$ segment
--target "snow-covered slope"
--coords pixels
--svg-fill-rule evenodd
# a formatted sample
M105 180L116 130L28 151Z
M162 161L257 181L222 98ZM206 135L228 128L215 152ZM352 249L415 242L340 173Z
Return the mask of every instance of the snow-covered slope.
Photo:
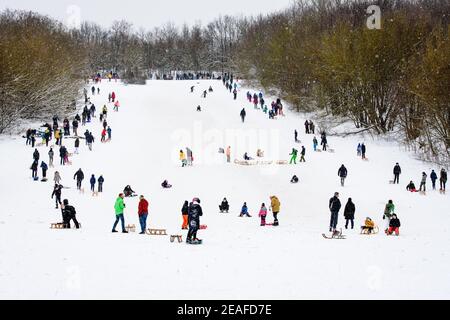
M114 114L110 104L108 122L112 129L112 143L99 143L101 125L97 118L87 126L97 138L91 153L82 142L80 153L72 158L73 166L51 168L48 174L52 179L54 170L59 170L62 176L63 194L76 208L82 230L50 230L50 223L61 221L61 214L50 197L53 184L31 181L32 150L21 137L0 136L0 167L2 171L0 182L0 298L91 299L98 298L145 299L293 299L316 298L339 299L450 298L449 222L450 202L448 196L432 190L425 196L404 191L407 182L412 179L418 187L421 171L431 172L429 165L418 162L396 145L366 139L368 161L364 162L356 156L356 146L363 138L352 137L344 139L329 137L328 141L336 153L313 153L311 135L304 135L303 118L286 110L286 118L271 120L245 100L246 88L241 88L236 102L219 81L150 81L147 86L128 86L112 83L100 84L101 94L91 97L98 110L107 102L108 92L114 90L121 104L119 112ZM204 213L201 222L209 228L198 233L205 243L199 247L169 242L169 237L110 233L114 219L114 201L127 183L150 201L149 225L153 228L167 228L169 234L181 234L181 208L184 200L200 197ZM328 231L329 220L328 199L338 190L343 207L350 196L356 204L356 230L344 230L347 240L325 240L321 234ZM306 162L297 165L243 166L227 163L218 149L231 145L232 159L241 158L246 150L254 158L257 148L263 148L267 159L287 160L292 147L301 148L302 143L307 149ZM372 236L359 236L359 227L368 215L381 227L384 207L389 198L393 200L402 225L399 237L388 237L382 232ZM277 195L281 202L280 227L260 227L257 215L262 201L269 205L271 195ZM91 174L105 176L104 193L97 197L90 196L88 180ZM137 198L126 199L125 221L138 226ZM194 153L194 167L181 168L178 151L190 146ZM85 194L78 194L73 176L77 168L82 168L86 177L84 182ZM401 185L389 185L395 161L402 166ZM337 170L344 163L350 172L345 187L340 186ZM219 214L218 205L225 196L232 206L229 214ZM248 205L253 218L238 218L244 200ZM205 99L199 95L211 85L216 90ZM160 185L165 178L175 187L164 191ZM301 145L293 143L294 128L300 132ZM247 111L246 123L242 123L238 114L244 106ZM47 161L48 148L38 147L42 158ZM288 183L295 173L301 180L296 186ZM65 143L72 153L74 139L66 139ZM343 209L340 210L339 227L343 227ZM195 92L190 94L190 86L196 84ZM196 112L197 104L202 106L203 112Z

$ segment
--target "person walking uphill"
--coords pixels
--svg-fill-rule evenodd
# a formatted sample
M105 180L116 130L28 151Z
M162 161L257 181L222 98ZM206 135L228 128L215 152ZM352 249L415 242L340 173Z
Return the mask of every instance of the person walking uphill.
M329 207L331 214L330 224L330 228L329 231L333 233L336 229L338 221L338 214L341 207L341 203L339 199L339 194L337 191L329 201Z
M90 181L91 190L94 194L95 190L96 179L94 174L92 174L90 180Z
M244 124L245 121L246 113L245 108L243 108L240 113L241 119Z
M148 208L149 204L147 200L145 199L143 195L141 195L139 199L140 199L138 206L138 210L139 220L141 228L141 232L138 234L145 234L147 217L148 217Z
M194 198L192 202L189 206L188 212L189 218L189 230L187 236L186 243L191 244L200 244L201 240L197 238L197 231L199 230L200 226L200 218L203 214L202 209L200 205L200 199L196 198Z
M81 171L81 167L74 175L74 181L76 178L77 182L77 189L80 190L81 190L81 185L84 178L84 174L82 170Z
M114 224L112 230L113 233L117 233L116 228L119 221L120 219L122 228L122 233L128 233L125 228L124 213L124 209L126 206L123 199L124 199L124 194L122 193L121 192L116 200L114 208L115 209L116 219Z
M274 219L273 227L274 226L279 226L278 215L280 211L280 203L279 199L275 196L271 196L273 197L270 197L271 203L271 209L273 213Z
M345 180L347 176L348 172L345 166L343 165L339 168L338 173L338 175L341 179L341 185L343 188L345 181Z

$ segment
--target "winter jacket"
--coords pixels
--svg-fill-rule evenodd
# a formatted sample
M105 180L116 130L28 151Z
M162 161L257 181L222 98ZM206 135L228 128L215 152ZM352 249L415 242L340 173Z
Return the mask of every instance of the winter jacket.
M244 109L240 112L241 117L245 117L246 115L246 113Z
M341 203L339 199L335 196L329 200L329 208L331 212L339 212L339 211L341 207Z
M347 202L347 203L344 210L344 217L347 219L354 219L355 207L355 206L353 202Z
M116 215L119 215L124 213L125 204L124 201L121 197L118 197L116 200L114 208L115 210Z
M422 175L421 183L426 183L426 181L427 175L425 174Z
M105 183L104 182L104 180L103 176L100 176L98 179L98 183L101 184Z
M75 148L79 148L80 142L81 141L77 138L75 141Z
M401 174L401 167L399 165L395 165L393 171L394 175L399 174Z
M38 160L39 160L39 158L40 156L38 151L36 149L33 154L33 159Z
M63 217L69 217L67 218L74 217L76 215L76 211L74 207L69 205L67 205L63 207L65 208L63 210L62 208L62 213Z
M186 201L186 203L184 203L182 208L181 211L182 215L188 215L189 211L189 205Z
M148 208L149 204L147 200L145 199L141 199L138 205L138 215L141 216L147 213L148 215Z
M369 228L373 228L375 227L375 223L370 219L366 219L365 222L365 227Z
M406 190L411 191L416 190L416 188L414 184L414 182L413 184L412 182L408 184L406 188Z
M260 211L259 212L259 217L263 217L267 216L267 208L265 207L261 207Z
M440 175L440 181L445 182L447 182L447 172L443 170L441 170Z
M200 217L203 215L201 206L197 203L194 202L189 205L188 213L189 219L189 226L194 229L198 229L200 226Z
M401 226L400 221L398 218L393 218L395 219L391 219L389 223L389 226L393 228L399 228Z
M44 170L48 170L48 165L44 162L42 160L40 167Z
M186 158L184 152L180 152L179 155L179 159L182 161L186 160Z
M298 150L297 149L293 149L291 153L288 155L297 156L298 152Z
M384 216L388 218L392 218L391 217L395 210L395 205L393 204L387 203L384 211Z
M271 197L271 206L272 210L274 213L278 213L280 210L280 202L278 198L274 196L275 197Z
M49 157L52 158L53 158L54 154L54 153L53 149L50 149L48 153Z
M36 171L38 167L38 162L36 161L34 161L31 166L30 169L34 171Z
M347 177L347 168L346 170L345 166L341 166L338 171L338 175L339 177L343 177L343 178Z
M430 177L432 181L436 181L438 177L437 178L437 174L433 171L432 172L430 175Z
M93 185L95 185L96 181L96 180L95 176L91 176L90 180L90 184Z
M363 154L366 153L366 146L363 144L361 147L361 151Z
M226 151L226 155L229 156L231 155L231 149L228 147Z
M247 205L243 205L242 209L241 210L241 214L244 215L248 215L248 209Z
M59 185L56 189L55 187L51 196L52 199L54 195L55 196L57 196L55 197L60 198L61 196L62 186Z
M78 170L74 175L74 179L76 178L78 180L83 180L84 178L84 173L80 170Z

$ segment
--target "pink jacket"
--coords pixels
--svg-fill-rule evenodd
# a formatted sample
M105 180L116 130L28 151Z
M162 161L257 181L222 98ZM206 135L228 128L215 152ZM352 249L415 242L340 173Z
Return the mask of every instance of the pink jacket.
M259 215L259 217L263 216L267 216L267 209L266 207L262 207L260 210Z

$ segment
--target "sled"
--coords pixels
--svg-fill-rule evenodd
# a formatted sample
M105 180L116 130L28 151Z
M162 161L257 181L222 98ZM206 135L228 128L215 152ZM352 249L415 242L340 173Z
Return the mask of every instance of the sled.
M347 239L345 238L346 236L342 234L342 229L339 231L334 231L331 236L331 237L328 236L323 233L322 236L326 239Z
M146 233L148 234L146 235L158 235L163 236L167 235L166 229L147 229Z
M207 225L200 225L200 228L198 229L203 230L207 229Z
M178 243L182 243L183 242L182 237L182 235L171 235L170 237L170 241L172 244L175 240L176 238L178 241Z
M64 229L64 224L62 223L51 223L51 227L49 228L54 229Z
M372 235L377 234L379 233L379 229L378 226L375 226L370 234L368 229L361 229L361 230L360 234L363 235Z
M335 150L333 149L328 149L328 152L333 153L335 153Z
M126 231L130 232L134 232L132 233L136 232L136 226L134 224L130 224L128 225L127 225L125 229L126 229Z

